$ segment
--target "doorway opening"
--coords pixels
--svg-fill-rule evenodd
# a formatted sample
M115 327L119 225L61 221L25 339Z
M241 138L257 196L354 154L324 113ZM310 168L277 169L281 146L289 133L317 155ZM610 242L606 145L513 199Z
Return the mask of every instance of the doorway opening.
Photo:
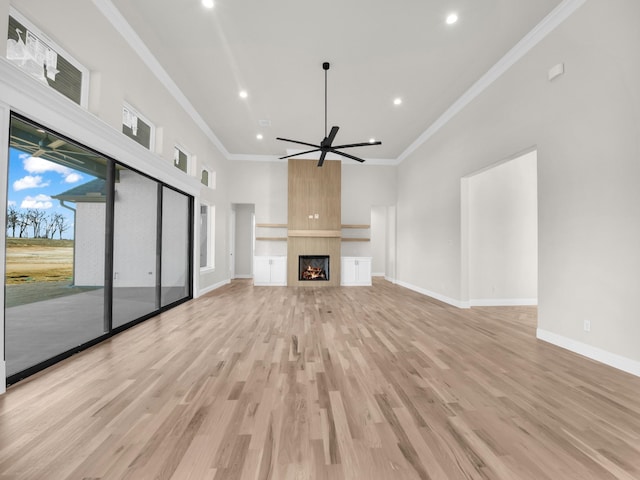
M462 292L470 306L537 305L538 241L537 202L537 150L532 150L472 174L462 179Z

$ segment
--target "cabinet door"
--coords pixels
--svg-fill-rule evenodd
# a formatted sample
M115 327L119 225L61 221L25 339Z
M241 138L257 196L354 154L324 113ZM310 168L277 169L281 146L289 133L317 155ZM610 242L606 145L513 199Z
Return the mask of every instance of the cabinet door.
M256 256L254 259L254 285L268 285L270 282L270 268L269 257L260 256Z
M355 284L356 280L356 259L349 257L343 257L341 260L341 285L351 285Z
M270 272L270 285L286 286L286 275L287 271L286 264L286 257L274 257L271 259Z
M356 261L356 278L355 280L358 285L371 285L371 260L368 258L358 258Z

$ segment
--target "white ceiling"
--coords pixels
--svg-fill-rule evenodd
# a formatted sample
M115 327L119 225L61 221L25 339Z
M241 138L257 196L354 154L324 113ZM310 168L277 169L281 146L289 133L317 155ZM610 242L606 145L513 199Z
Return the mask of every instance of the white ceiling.
M198 0L110 0L132 28L230 154L281 156L296 145L275 140L278 136L319 144L324 136L324 81L323 60L332 63L328 75L328 124L341 126L334 144L363 142L374 136L382 145L352 149L348 152L369 159L397 159L457 100L513 47L562 2L558 0L406 0L396 2L377 0L216 0L215 9L206 10ZM444 19L451 12L458 13L459 22L448 26ZM248 90L249 98L241 99L237 93L242 89ZM401 106L393 106L395 96L404 99ZM270 127L259 126L259 120L270 120ZM255 138L258 132L265 136L261 142Z

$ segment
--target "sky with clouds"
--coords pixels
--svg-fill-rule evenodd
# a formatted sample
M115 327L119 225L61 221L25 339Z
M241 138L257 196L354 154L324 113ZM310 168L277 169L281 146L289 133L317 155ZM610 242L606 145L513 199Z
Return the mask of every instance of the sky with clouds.
M62 165L52 162L40 157L35 157L14 148L10 148L8 187L8 205L21 209L42 209L48 213L59 213L65 216L68 224L72 227L74 219L72 211L60 206L60 202L52 197L91 180L95 178ZM73 228L70 228L63 234L63 238L73 238Z

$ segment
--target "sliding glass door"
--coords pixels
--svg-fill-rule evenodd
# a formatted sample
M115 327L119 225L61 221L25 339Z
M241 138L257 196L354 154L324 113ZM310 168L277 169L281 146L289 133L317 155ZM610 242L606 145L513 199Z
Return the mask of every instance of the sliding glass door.
M6 237L5 320L5 348L8 379L11 383L111 335L114 331L159 312L164 308L191 298L192 267L192 198L117 162L25 119L14 115L11 120L10 133Z
M118 327L158 310L158 284L157 258L158 250L157 235L158 213L158 183L134 171L118 166L116 176L114 202L113 290L113 328Z
M23 120L13 118L11 124L9 155L5 297L5 330L7 375L13 375L105 334L104 305L105 201L105 158Z
M191 220L192 216L189 196L163 186L162 203L162 243L161 306L167 306L190 294L191 263L190 254Z

